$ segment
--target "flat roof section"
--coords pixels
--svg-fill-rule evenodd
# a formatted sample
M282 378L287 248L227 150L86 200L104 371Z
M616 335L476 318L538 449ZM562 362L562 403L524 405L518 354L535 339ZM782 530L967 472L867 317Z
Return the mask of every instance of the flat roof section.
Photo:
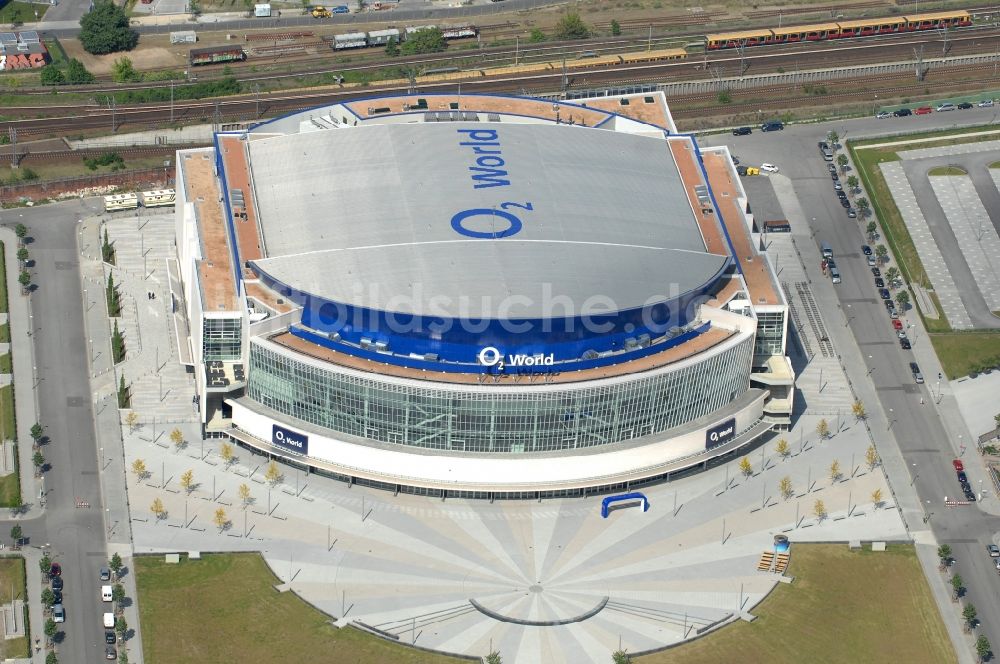
M264 255L260 245L260 237L250 178L250 173L245 141L236 135L219 135L219 148L222 153L227 187L232 201L234 190L242 192L244 205L238 209L231 204L239 257L243 262L260 259ZM248 268L243 268L244 277L253 278L253 274ZM245 214L246 218L242 217L241 213Z
M717 219L714 213L706 213L695 187L706 184L697 163L693 139L689 137L678 137L667 140L670 150L681 177L689 205L693 211L708 252L719 255L730 255L730 249L725 240L721 226L721 220Z
M766 265L766 257L760 255L753 243L746 224L742 205L739 200L739 190L733 180L735 172L730 159L724 151L707 151L702 153L703 162L724 224L737 255L748 288L751 300L754 305L764 304L777 305L781 303L776 291L771 272Z
M183 169L186 200L194 204L203 254L203 258L198 264L200 286L205 313L237 310L237 292L229 246L223 208L219 201L220 195L219 186L214 171L214 151L204 151L182 153L179 165Z
M575 103L512 97L467 95L443 95L427 94L363 100L343 104L363 119L377 118L381 115L408 112L443 111L457 110L488 113L509 114L536 117L549 120L593 126L607 119L609 114L599 110L589 109ZM389 109L377 114L369 115L368 108ZM421 99L427 102L427 108L416 108ZM451 104L457 104L457 108L452 108Z
M679 204L686 191L702 183L683 179L663 138L557 125L448 123L363 126L257 140L248 145L267 257L255 263L267 275L287 285L334 302L398 313L466 318L544 319L553 317L552 298L570 298L573 317L581 314L595 295L604 296L608 312L634 309L694 291L712 280L729 258L721 242L709 253L690 205Z
M608 97L579 100L589 107L605 110L667 130L671 130L667 110L664 103L664 97L656 93L645 94L627 95L620 97ZM622 99L628 100L628 104L624 105L621 103ZM645 99L653 99L654 101L647 103Z
M273 342L296 352L322 361L365 372L388 376L442 383L523 386L534 384L550 384L571 383L639 373L661 367L694 356L722 343L739 332L723 328L712 326L709 330L686 342L658 353L618 364L598 368L533 376L520 376L512 374L489 375L426 371L368 360L343 353L310 342L285 331L269 338Z

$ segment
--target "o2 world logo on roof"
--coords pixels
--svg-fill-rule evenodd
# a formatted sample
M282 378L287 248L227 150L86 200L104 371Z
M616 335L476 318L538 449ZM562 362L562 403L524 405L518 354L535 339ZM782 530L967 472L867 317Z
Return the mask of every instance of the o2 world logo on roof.
M529 211L535 210L531 202L516 202L504 201L490 208L474 208L458 212L451 218L451 226L459 234L475 239L499 239L516 235L523 227L522 219L510 209ZM474 162L469 168L474 189L480 189L510 186L509 173L504 169L506 162L503 156L499 132L495 129L459 129L458 132L463 140L459 141L460 146L471 148Z
M498 348L488 346L481 349L477 356L481 365L494 368L498 372L503 372L506 367L527 368L538 366L554 366L554 354L537 353L532 355L524 354L510 354L505 357Z

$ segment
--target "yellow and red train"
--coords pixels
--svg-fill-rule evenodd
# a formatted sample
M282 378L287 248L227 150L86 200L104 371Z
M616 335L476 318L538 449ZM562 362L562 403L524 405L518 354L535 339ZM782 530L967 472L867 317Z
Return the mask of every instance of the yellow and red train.
M768 28L706 35L706 50L717 50L744 47L831 40L913 32L945 28L967 27L972 24L970 12L957 10L892 17L877 17L817 24L788 26L781 28Z

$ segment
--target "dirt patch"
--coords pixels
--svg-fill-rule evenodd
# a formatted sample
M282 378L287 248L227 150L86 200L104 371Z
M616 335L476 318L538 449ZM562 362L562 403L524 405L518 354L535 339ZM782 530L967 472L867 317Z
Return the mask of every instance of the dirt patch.
M187 49L185 48L146 45L140 41L141 46L130 52L97 56L86 52L78 40L66 38L60 40L68 57L79 59L90 72L97 76L105 76L110 75L114 61L120 57L125 56L131 59L136 70L147 70L174 67L183 68L187 62Z

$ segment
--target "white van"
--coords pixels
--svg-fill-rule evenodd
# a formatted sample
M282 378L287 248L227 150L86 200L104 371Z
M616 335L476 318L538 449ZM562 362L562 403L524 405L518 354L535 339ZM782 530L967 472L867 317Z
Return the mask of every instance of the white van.
M114 614L110 612L103 613L103 624L106 629L113 629L115 625L115 619Z
M833 258L833 251L829 244L825 243L821 243L821 253L824 258Z
M101 585L101 593L102 601L107 602L112 602L112 586L108 585Z

